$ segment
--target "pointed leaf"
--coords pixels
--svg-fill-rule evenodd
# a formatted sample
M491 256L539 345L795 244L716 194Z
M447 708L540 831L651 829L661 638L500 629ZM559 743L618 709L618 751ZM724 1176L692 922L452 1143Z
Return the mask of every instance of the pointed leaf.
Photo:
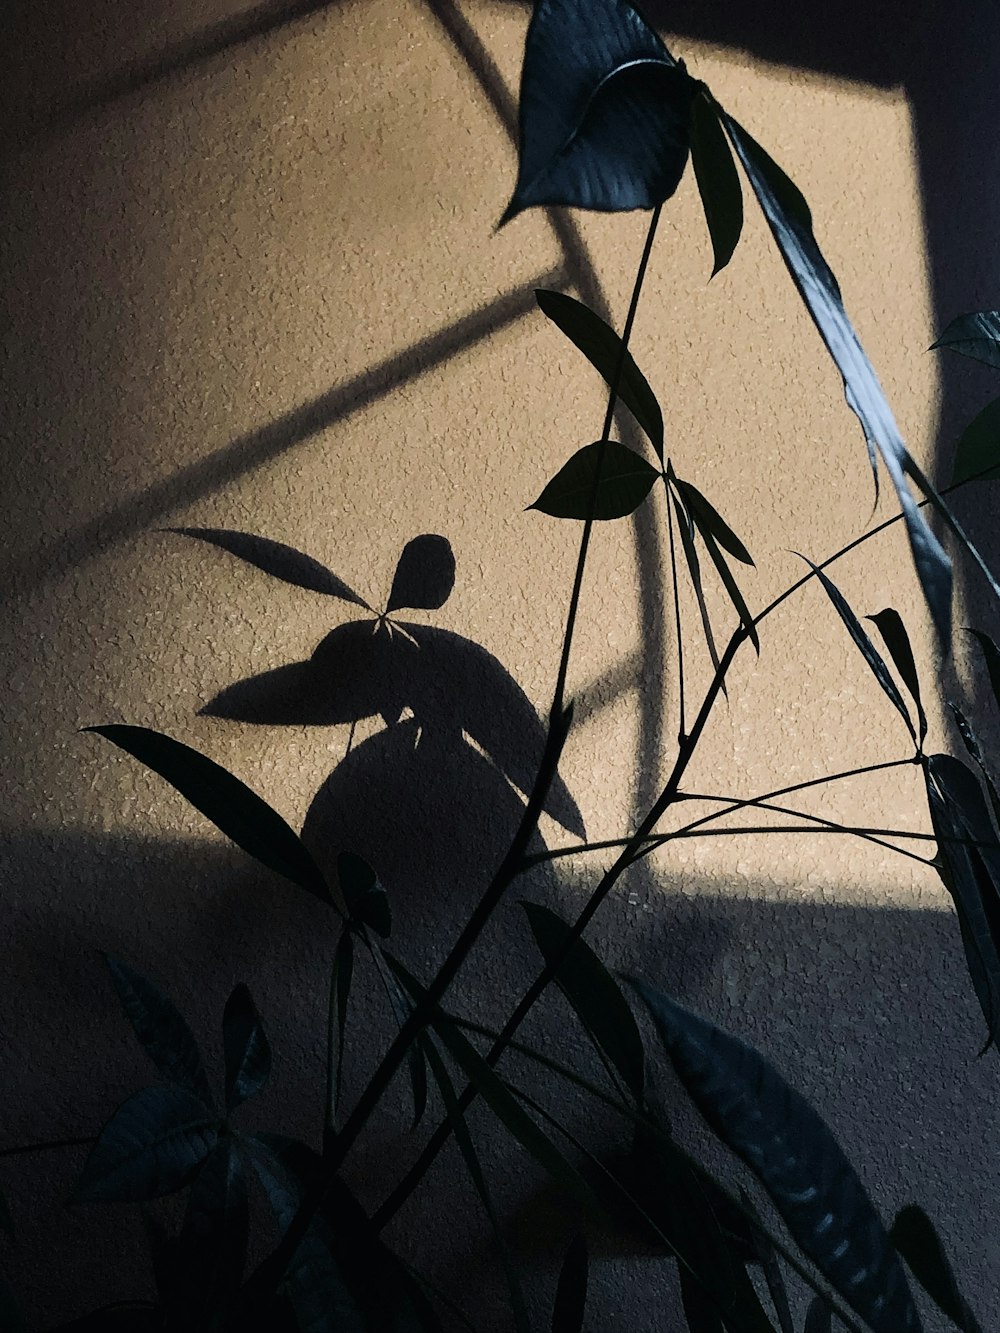
M742 625L759 656L760 649L759 636L752 616L725 558L717 544L714 536L708 529L701 527L700 532L711 559L735 609Z
M122 961L110 955L105 955L115 989L125 1014L145 1051L164 1078L192 1093L207 1105L212 1106L212 1096L195 1038L185 1020L170 1000L151 982Z
M285 544L252 534L219 529L187 527L168 529L166 531L194 538L218 547L283 582L311 591L331 596L371 611L367 603L342 580L313 558Z
M685 1323L689 1333L726 1333L725 1325L717 1306L711 1299L706 1288L694 1275L690 1269L682 1265L679 1271L680 1290Z
M813 570L855 644L869 666L882 690L900 713L912 737L916 742L916 733L904 702L884 660L880 655L844 596L826 573L806 557L798 554Z
M671 473L671 480L679 491L694 523L700 532L709 534L727 551L742 563L754 566L754 561L744 545L721 516L700 491L690 484L681 480Z
M391 929L391 912L388 896L372 867L361 857L349 852L341 852L337 859L338 879L350 917L354 920L368 926L384 939L389 936Z
M808 210L800 193L746 131L723 112L723 122L767 220L773 236L799 292L843 378L848 405L860 420L867 444L877 446L896 491L903 513L919 579L942 644L950 644L952 574L950 562L907 486L906 474L915 469L874 371L845 312L838 285L813 236Z
M424 534L413 539L406 544L398 560L386 609L387 614L402 608L437 610L450 596L455 581L455 560L451 545L445 537L434 534Z
M330 893L317 866L291 827L271 806L227 770L192 748L156 731L137 726L109 725L82 729L101 735L161 776L240 848L271 869L328 902Z
M547 485L537 500L530 507L557 518L611 520L629 515L642 504L659 474L649 463L633 450L615 440L588 444L575 453ZM596 477L600 463L600 481Z
M673 503L683 549L699 611L707 646L713 669L718 673L720 662L702 584L699 559L694 541L694 527L692 519L679 495L667 485L668 504ZM674 480L672 470L667 470L670 481ZM723 694L727 693L724 680L722 684Z
M191 1189L177 1248L183 1278L184 1304L193 1326L199 1326L224 1310L240 1288L247 1252L249 1223L249 1208L246 1177L234 1136L222 1135L215 1148L205 1161Z
M644 1055L641 1037L633 1015L616 981L587 943L579 938L569 945L570 929L556 913L541 905L522 901L537 946L548 966L563 958L555 979L598 1049L618 1071L637 1105L642 1104L644 1088Z
M927 721L922 704L918 676L910 642L901 617L893 608L887 608L882 611L868 617L877 627L898 673L913 698L918 720L919 742L923 743L927 733Z
M74 1202L119 1201L144 1201L176 1191L189 1182L218 1140L218 1119L208 1107L189 1092L173 1085L147 1088L125 1101L103 1128L89 1156L73 1197Z
M223 1028L226 1080L226 1104L228 1113L261 1091L267 1082L271 1068L271 1051L263 1025L248 988L241 982L235 988L226 1003L223 1020Z
M901 1333L921 1327L901 1265L882 1224L851 1164L816 1111L753 1049L639 980L632 982L648 1006L678 1076L712 1129L757 1175L800 1249L876 1333Z
M713 248L714 264L710 277L716 276L730 261L740 238L743 222L742 190L729 143L720 123L718 109L707 88L703 84L692 102L691 149L692 162Z
M518 183L501 225L528 206L567 205L604 211L651 208L672 196L681 178L688 156L690 105L697 85L672 58L657 35L625 0L608 0L597 6L590 0L538 0L527 35L519 104L520 145Z
M583 303L564 293L539 289L534 292L541 310L574 344L600 373L609 387L616 386L617 397L627 406L649 438L661 462L663 458L663 420L660 406L645 377L615 331L599 316Z
M378 946L373 946L372 955L377 966L398 1027L402 1028L410 1016L413 1006L411 997L398 981L402 966L397 960ZM424 1047L418 1042L414 1042L408 1050L407 1057L414 1114L411 1129L417 1128L423 1116L427 1101L427 1071Z
M984 632L970 629L969 633L973 634L979 644L982 651L995 701L1000 708L1000 650L992 638Z
M923 1209L916 1205L908 1205L898 1213L890 1231L891 1239L920 1284L942 1312L964 1333L980 1333L979 1325L959 1290L950 1264L932 1222Z
M949 707L954 717L959 734L967 750L979 769L987 790L993 815L995 828L1000 831L1000 796L991 774L987 768L978 739L971 725L955 704L949 702Z
M952 320L930 350L947 349L976 360L995 368L1000 368L1000 311L984 311L961 315Z
M984 480L1000 476L1000 397L983 408L965 429L959 439L954 460L951 482L952 487L973 478Z
M751 1225L749 1229L756 1256L760 1265L778 1321L781 1333L795 1333L787 1292L778 1257L774 1246L760 1225ZM741 1187L739 1192L742 1205L749 1215L759 1221L758 1214L748 1193Z
M552 1333L583 1333L588 1281L588 1253L585 1235L578 1234L568 1248L559 1276L552 1322Z
M354 968L354 942L351 930L346 928L341 933L331 971L329 995L327 1093L326 1130L329 1134L335 1130L337 1110L340 1101L347 1015Z

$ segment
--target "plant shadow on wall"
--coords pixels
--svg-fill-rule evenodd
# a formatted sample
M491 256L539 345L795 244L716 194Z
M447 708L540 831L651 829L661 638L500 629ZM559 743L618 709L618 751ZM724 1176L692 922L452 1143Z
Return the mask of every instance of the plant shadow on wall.
M901 522L941 651L951 647L951 559L925 519L929 507L997 595L1000 588L944 496L972 481L1000 474L998 433L979 418L963 438L950 488L939 494L906 448L818 245L808 204L786 174L623 0L538 0L529 29L522 86L519 182L504 220L533 205L652 211L647 238L621 335L578 300L539 291L539 307L608 382L608 407L599 439L581 447L542 490L533 507L583 528L557 677L546 727L496 660L462 637L396 617L409 606L433 612L450 595L455 565L446 539L427 533L404 546L384 611L376 613L345 581L307 556L245 532L182 529L276 576L369 613L330 632L310 660L232 685L208 706L221 719L328 724L380 717L384 728L353 747L318 793L300 835L258 794L206 756L156 731L123 725L90 728L164 778L245 852L319 902L336 930L329 963L323 1122L312 1142L246 1128L242 1107L262 1093L271 1069L270 1043L249 987L236 984L222 1007L223 1078L213 1078L179 1007L123 957L107 959L120 1006L161 1080L126 1099L99 1133L71 1197L76 1204L143 1203L178 1194L177 1216L144 1212L157 1294L85 1316L65 1329L142 1333L407 1333L477 1325L396 1250L400 1227L421 1227L421 1199L441 1150L452 1143L493 1231L491 1254L504 1285L506 1326L580 1333L593 1306L588 1248L611 1231L627 1250L638 1232L679 1291L678 1302L690 1333L813 1333L832 1328L910 1333L931 1310L966 1333L978 1328L926 1213L910 1204L887 1227L832 1130L766 1057L643 976L616 977L583 935L636 861L683 838L755 835L756 826L725 823L730 814L764 819L774 835L819 831L867 840L937 872L953 899L969 980L987 1027L984 1051L1000 1039L1000 798L971 721L954 713L968 759L927 751L926 684L901 617L889 606L862 621L826 571L847 552ZM660 403L628 347L662 205L674 192L691 155L718 271L732 259L741 237L745 180L838 372L862 432L876 484L884 471L899 512L803 572L763 609L751 610L741 577L752 556L712 501L671 465ZM581 839L584 824L557 771L574 716L565 685L594 525L660 504L670 548L677 738L665 784L633 829L616 839L546 849L537 830L546 811ZM770 614L808 584L818 587L901 722L899 756L742 796L688 790L684 780L738 655L758 642ZM501 908L537 867L580 856L608 864L567 918L548 903L524 901L525 950L540 966L512 1008L479 1017L460 1010L460 974ZM510 1135L575 1213L577 1235L546 1260L558 1276L553 1297L526 1286L495 1176L489 1133ZM413 824L417 879L489 859L463 924L433 969L417 958L393 900L408 891L406 855L380 827L400 809ZM920 775L930 811L927 831L847 826L786 801L864 772ZM391 1162L392 1188L372 1210L348 1184L399 1074L406 1075L414 1151ZM491 848L481 812L451 799L430 839L418 825L433 812L418 784L446 767L471 798L504 803L505 836ZM670 1068L716 1140L747 1168L739 1187L652 1088ZM593 1051L584 1062L527 1021L554 981ZM1000 316L962 315L940 341L958 353L1000 360ZM356 1021L360 987L381 985L397 1025L379 1041ZM578 1097L591 1114L569 1122L562 1101L523 1081L504 1054L516 1055ZM368 1078L348 1095L342 1066L359 1042L378 1049ZM643 452L610 436L619 399L647 437ZM1000 651L983 631L978 639L1000 699ZM691 653L711 663L708 688L692 698ZM615 1125L617 1153L588 1132L597 1123ZM7 1327L24 1327L12 1294L3 1292ZM511 743L510 727L528 739L529 761Z

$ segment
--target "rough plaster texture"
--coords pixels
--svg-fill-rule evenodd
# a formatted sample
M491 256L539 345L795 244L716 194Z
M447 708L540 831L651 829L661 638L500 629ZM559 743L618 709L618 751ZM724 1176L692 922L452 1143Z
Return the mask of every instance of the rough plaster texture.
M509 113L527 14L519 4L367 0L312 6L284 25L226 3L68 6L55 0L14 11L16 63L5 92L3 436L7 492L3 592L5 1071L2 1144L87 1133L148 1076L116 1013L97 950L115 951L163 982L209 1044L233 982L248 981L268 1022L279 1063L261 1119L314 1137L331 926L319 908L248 865L165 788L76 728L113 720L156 726L204 750L258 788L296 825L348 745L348 728L252 727L195 716L213 694L244 676L305 657L345 612L158 529L195 524L253 530L308 550L381 606L402 544L421 531L446 534L458 558L455 594L426 621L469 637L497 657L541 710L550 692L578 531L523 509L568 454L598 431L603 399L595 378L532 306L534 285L576 290L622 317L645 220L530 215L493 234L514 177ZM757 1042L831 1120L886 1213L915 1198L934 1214L985 1317L994 1317L995 1070L974 1058L980 1030L947 898L928 868L847 838L746 837L684 842L637 867L597 920L592 940L610 962L640 970ZM759 606L800 571L792 549L820 558L865 528L873 504L862 439L754 209L733 266L711 284L704 225L690 175L665 211L633 346L664 404L674 465L717 500L758 560L746 593ZM942 393L927 346L936 323L910 105L901 87L746 57L739 37L691 24L674 46L806 190L826 252L915 453L930 462ZM596 839L621 834L671 762L677 699L655 522L602 527L594 544L570 680L579 709L562 771ZM745 649L686 786L742 795L905 752L900 726L814 588L772 617L757 660ZM137 1230L113 1208L67 1216L61 1202L82 1156L68 1151L4 1166L23 1243L7 1261L36 1319L57 1319L148 1285ZM481 1328L504 1328L486 1232L452 1162L428 1216L410 1207L397 1234L447 1282L479 1297ZM517 811L510 788L484 781L480 865L442 885L424 871L398 893L405 951L418 968L439 956ZM662 1262L597 1245L593 1328L674 1328ZM842 589L865 612L893 603L912 624L930 695L937 665L900 535L893 533L837 567ZM533 1288L547 1302L567 1219L526 1205L536 1183L506 1142L493 1150ZM492 1023L534 966L516 908L509 907L460 987L462 1003ZM918 784L908 773L830 788L808 807L844 821L926 827ZM414 765L391 834L406 854L428 808L447 818L461 785ZM352 1170L372 1203L384 1194L400 1144L399 1091ZM571 911L598 872L582 862L525 886ZM577 1038L555 1005L534 1029L563 1046ZM386 1030L375 996L361 995L357 1032ZM692 698L708 676L697 650L688 662ZM382 723L367 722L353 741L377 740ZM375 1058L366 1038L353 1077ZM547 819L549 844L569 836Z

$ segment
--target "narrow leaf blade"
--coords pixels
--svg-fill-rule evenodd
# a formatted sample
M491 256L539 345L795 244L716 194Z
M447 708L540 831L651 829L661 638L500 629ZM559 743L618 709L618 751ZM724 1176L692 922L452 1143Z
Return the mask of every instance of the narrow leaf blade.
M184 1088L210 1106L212 1102L212 1096L196 1041L186 1021L170 1000L151 982L122 961L110 955L104 955L123 1010L144 1050L165 1079Z
M713 248L714 264L710 277L714 278L730 261L741 236L743 221L742 190L729 143L720 123L717 108L707 89L703 85L694 99L692 107L691 142L692 162Z
M584 1325L589 1266L586 1237L578 1233L569 1246L560 1271L552 1320L552 1333L582 1333Z
M630 515L643 503L659 474L649 463L633 450L615 440L586 445L574 454L546 486L537 500L530 507L553 517L585 520L592 516L597 520L612 520Z
M226 1082L226 1105L229 1112L261 1091L266 1084L271 1070L271 1050L262 1022L247 986L241 982L234 989L225 1006L223 1021L223 1030Z
M754 567L754 562L745 546L718 512L698 489L673 475L671 479L680 492L691 516L700 531L707 532L730 554L741 562Z
M893 608L887 608L866 618L876 625L894 665L914 701L918 721L919 743L923 743L927 733L927 720L922 704L918 675L908 635L901 617Z
M932 1222L923 1209L916 1205L908 1205L898 1212L890 1232L891 1239L920 1284L945 1316L964 1333L980 1333L979 1325L959 1289L950 1264Z
M388 895L372 867L361 856L345 851L338 854L337 865L338 880L350 918L370 927L383 939L388 937L391 931L391 910Z
M221 529L187 527L167 529L166 531L203 541L219 548L285 583L342 600L369 610L373 609L341 579L313 558L283 543L252 534Z

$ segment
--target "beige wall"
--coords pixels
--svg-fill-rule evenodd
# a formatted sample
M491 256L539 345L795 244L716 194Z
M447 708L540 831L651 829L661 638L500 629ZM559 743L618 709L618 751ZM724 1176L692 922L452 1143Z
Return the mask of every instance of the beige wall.
M206 751L262 791L295 825L347 744L347 729L251 728L194 716L215 692L245 675L303 657L346 613L156 530L182 524L244 528L301 546L381 605L402 543L422 531L446 534L458 558L455 594L428 622L469 637L496 655L541 710L550 694L578 530L524 509L571 451L598 433L603 399L593 375L532 306L532 286L563 286L623 316L645 219L527 215L495 235L516 162L504 114L516 84L527 13L518 5L470 0L463 8L373 0L331 5L202 57L242 31L236 5L93 5L85 19L55 2L16 14L4 196L4 458L8 499L3 582L4 886L7 1055L2 1143L87 1133L147 1075L115 1012L97 950L114 950L157 978L189 1011L208 1047L231 984L246 979L265 1013L279 1060L265 1115L305 1135L315 1130L330 927L320 910L249 867L166 789L77 727L118 720L158 727ZM757 1042L828 1115L886 1211L915 1198L937 1217L985 1317L994 1316L995 1101L991 1063L973 1061L981 1030L945 894L929 869L847 839L716 839L685 843L639 868L604 911L592 938L611 961L640 970ZM674 465L718 502L758 560L745 591L758 607L798 574L794 549L819 559L865 528L873 503L862 438L754 208L733 265L715 281L691 175L665 210L633 345L663 403ZM910 107L904 92L763 62L681 35L675 49L806 190L821 241L914 452L929 459L939 399L935 360L925 354L934 325ZM582 701L563 770L594 839L623 833L670 760L677 705L657 534L649 521L602 527L594 542L570 684ZM692 789L745 794L905 752L902 731L819 593L809 589L769 621L759 661L745 648L689 780ZM98 1213L66 1219L59 1201L81 1158L70 1150L3 1170L26 1241L12 1260L36 1316L55 1318L145 1286L136 1233L109 1208L105 1241L86 1234ZM918 636L928 695L936 664L898 532L837 567L842 588L864 613L895 604ZM504 833L497 813L466 884L432 885L426 869L396 892L414 963L438 956ZM657 1269L611 1250L597 1265L596 1328L673 1328L665 1295L631 1289ZM891 776L832 789L809 807L847 821L925 827L917 781ZM533 965L514 906L463 987L468 1003L491 1020ZM476 1208L466 1195L469 1248L440 1270L470 1288L487 1262ZM583 862L528 887L571 909L597 872ZM387 1114L356 1175L376 1200L398 1124ZM421 1227L430 1246L455 1234L449 1209ZM380 1013L362 1001L360 1076ZM526 1260L546 1289L545 1229ZM689 688L696 697L707 663L695 648ZM525 1182L506 1156L513 1202Z

